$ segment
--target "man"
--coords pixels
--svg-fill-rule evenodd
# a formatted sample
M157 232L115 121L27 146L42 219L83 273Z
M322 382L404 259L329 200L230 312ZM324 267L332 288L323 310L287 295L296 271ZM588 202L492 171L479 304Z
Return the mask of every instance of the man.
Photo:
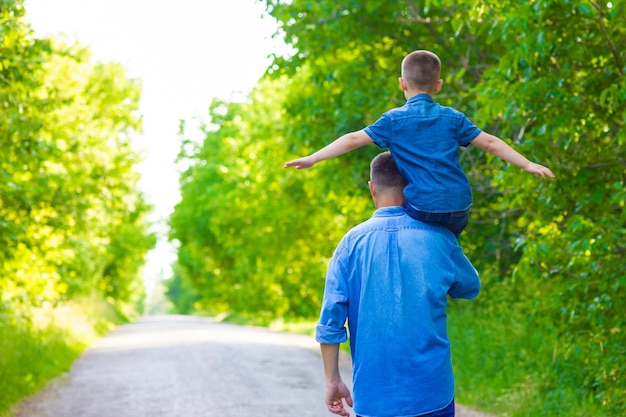
M344 404L353 407L358 416L369 417L426 416L447 417L454 416L454 388L449 341L446 328L446 308L448 295L453 298L473 298L479 293L480 282L476 271L464 254L453 233L443 226L418 221L405 214L403 191L405 183L388 151L372 159L370 174L370 189L376 209L373 217L349 231L340 242L328 267L323 303L315 337L321 346L326 382L326 402L330 412L343 416L350 415ZM349 390L342 380L338 366L339 344L347 339L346 318L348 322L353 370L354 403Z

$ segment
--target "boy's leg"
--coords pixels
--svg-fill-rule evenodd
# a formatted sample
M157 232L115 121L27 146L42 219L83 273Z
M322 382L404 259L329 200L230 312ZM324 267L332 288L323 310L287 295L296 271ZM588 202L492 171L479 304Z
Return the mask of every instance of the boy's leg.
M408 203L405 208L408 215L415 219L420 221L442 225L452 231L458 239L461 233L468 224L470 211L468 210L460 212L446 213L432 213L416 210Z
M447 226L455 235L458 239L460 235L467 225L469 220L469 215L470 211L469 210L461 212L450 213L449 222Z

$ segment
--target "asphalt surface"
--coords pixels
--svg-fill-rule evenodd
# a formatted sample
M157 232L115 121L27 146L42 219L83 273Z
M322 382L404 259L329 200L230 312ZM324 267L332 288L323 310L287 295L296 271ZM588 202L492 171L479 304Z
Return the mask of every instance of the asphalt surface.
M331 417L324 404L324 380L319 347L311 337L274 332L260 328L216 323L210 319L184 316L149 316L135 323L120 327L91 346L75 363L70 373L57 379L36 396L22 403L16 410L16 417L252 417L276 417L296 415L300 417ZM457 407L457 417L482 417L483 415ZM350 379L349 360L344 356L342 375L346 381Z

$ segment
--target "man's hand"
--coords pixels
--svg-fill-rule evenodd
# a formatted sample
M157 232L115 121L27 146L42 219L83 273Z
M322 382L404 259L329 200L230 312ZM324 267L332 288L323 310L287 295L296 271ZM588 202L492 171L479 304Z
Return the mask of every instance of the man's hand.
M542 165L531 162L529 162L529 164L523 169L529 173L539 175L543 178L547 177L554 178L555 176L550 169Z
M350 407L354 406L350 391L342 380L335 382L327 382L326 387L326 400L327 408L331 413L346 417L351 415L345 407L343 400Z
M313 157L310 155L305 157L294 160L287 162L284 164L284 168L295 167L297 170L309 168L313 166L316 162Z

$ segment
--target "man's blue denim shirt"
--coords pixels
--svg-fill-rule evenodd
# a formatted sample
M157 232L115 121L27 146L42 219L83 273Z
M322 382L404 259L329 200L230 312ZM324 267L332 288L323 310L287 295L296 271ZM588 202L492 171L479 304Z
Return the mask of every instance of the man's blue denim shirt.
M353 388L354 410L358 415L382 417L416 416L445 408L454 398L454 383L446 324L446 309L448 295L454 298L473 298L479 293L480 282L476 271L464 254L453 233L441 226L420 222L406 215L403 207L385 207L377 210L372 218L354 228L346 234L337 247L329 265L319 323L316 330L316 340L323 344L337 344L347 340L346 319L349 327L351 352L353 363Z
M379 147L389 149L401 173L408 183L404 191L407 203L417 210L432 213L448 213L465 211L471 207L472 197L469 181L459 163L459 147L465 147L482 132L468 120L464 114L452 108L443 106L437 103L428 94L419 94L409 99L404 106L390 110L384 114L372 125L363 129Z

